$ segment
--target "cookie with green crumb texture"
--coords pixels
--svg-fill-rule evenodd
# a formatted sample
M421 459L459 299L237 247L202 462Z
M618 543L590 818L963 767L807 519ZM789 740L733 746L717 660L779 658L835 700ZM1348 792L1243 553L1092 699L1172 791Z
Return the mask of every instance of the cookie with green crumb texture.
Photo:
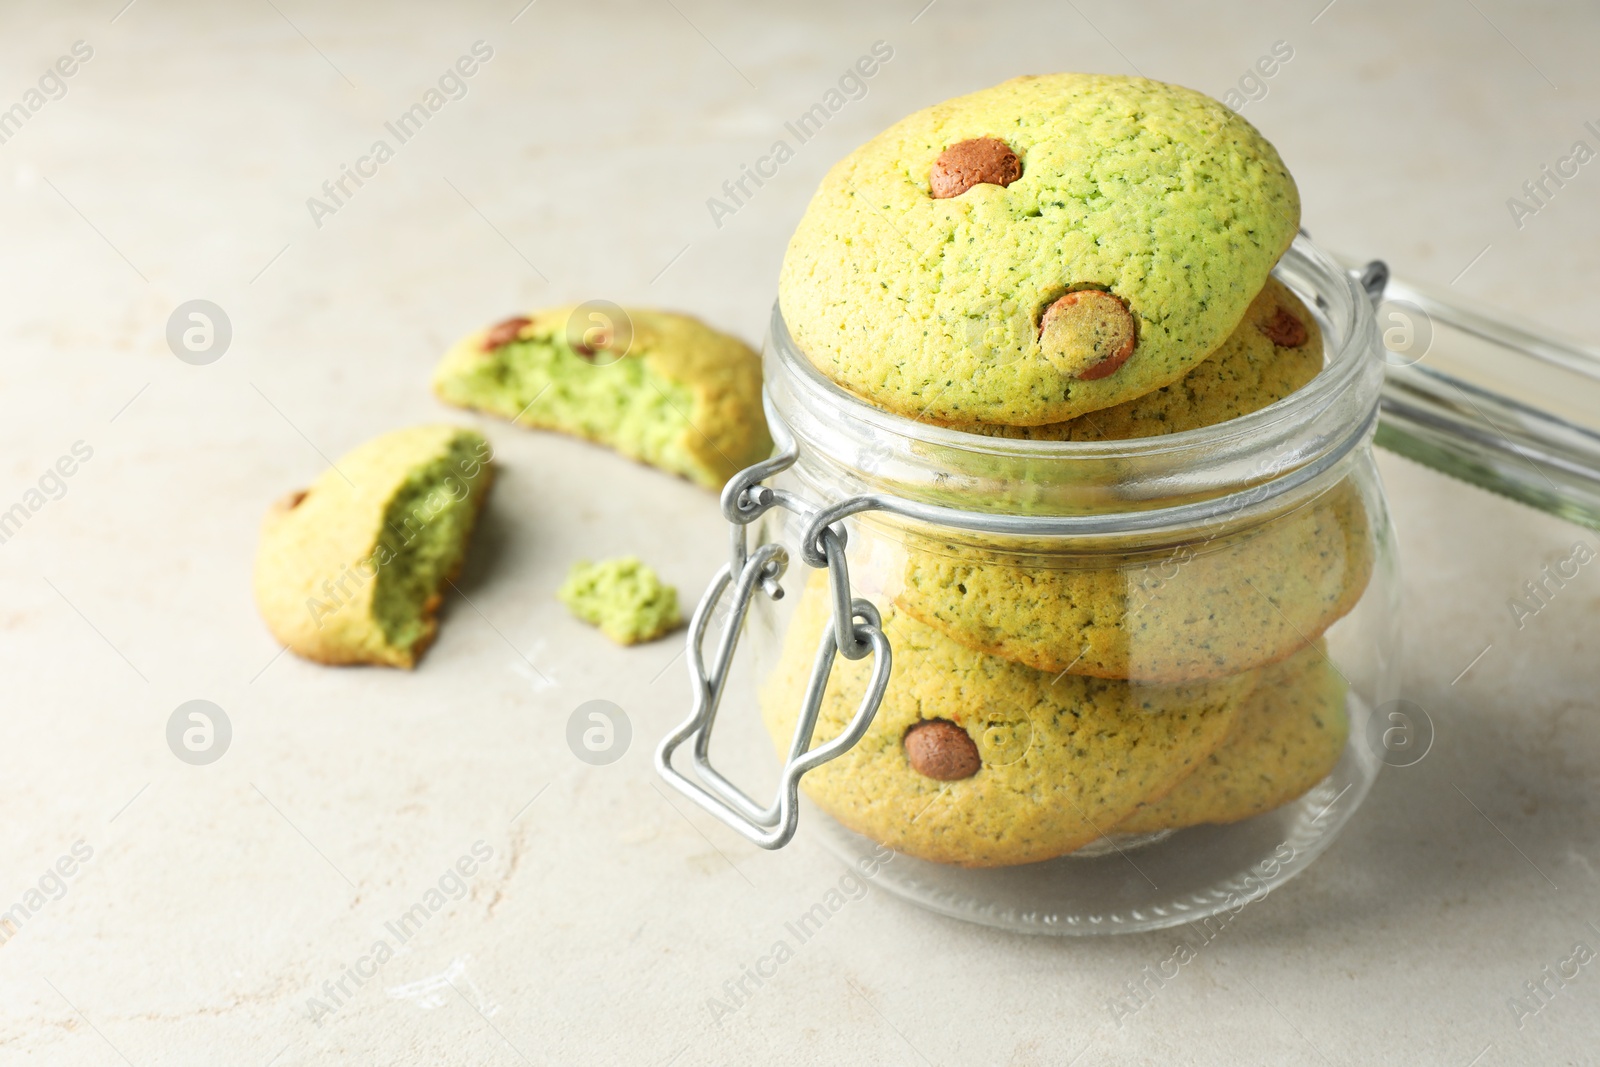
M969 649L892 608L883 617L894 655L886 694L864 738L844 754L806 774L801 784L811 799L845 826L906 854L937 862L980 868L1028 863L1063 855L1094 841L1135 811L1142 800L1163 795L1190 774L1228 737L1243 701L1257 681L1254 673L1197 684L1164 686L1051 674ZM763 718L780 756L788 751L823 627L832 624L826 577L819 571L806 588L786 633L780 660L759 691ZM824 698L812 747L836 737L856 711L872 670L870 658L852 662L837 656Z
M437 633L436 613L445 585L459 573L477 517L492 480L491 449L480 433L452 426L434 424L392 432L361 445L343 457L308 488L281 499L266 515L254 568L254 591L259 611L277 640L305 659L330 664L376 664L410 668Z
M1345 705L1346 684L1329 660L1320 639L1280 664L1262 671L1260 684L1244 703L1228 739L1167 795L1146 803L1116 827L1117 831L1135 833L1234 822L1277 808L1302 796L1332 771L1343 751L1349 731Z
M575 616L597 627L617 644L628 645L655 640L678 627L682 621L676 589L662 582L654 571L635 557L624 557L595 563L584 561L574 564L557 595Z
M1284 660L1355 607L1372 573L1374 533L1358 487L1346 479L1311 499L1270 517L1197 531L1189 542L1132 552L1076 557L1024 555L929 539L908 545L895 601L905 612L971 648L1011 659L1048 672L1169 683L1224 677Z
M1090 74L1025 76L930 107L901 120L835 165L823 180L789 243L780 276L780 306L793 338L819 370L852 391L893 412L942 424L979 422L1027 426L1055 423L1126 402L1174 382L1226 341L1298 230L1300 197L1276 150L1236 112L1198 92L1141 78Z
M737 471L768 456L772 447L762 408L760 359L747 345L688 316L663 311L623 310L612 305L579 305L518 316L463 338L445 356L433 376L434 392L447 403L496 415L529 427L556 430L604 444L623 454L717 490Z
M1225 344L1174 383L1124 403L1059 423L1027 427L980 424L961 425L954 428L991 436L1019 439L1074 441L1118 440L1165 435L1209 426L1259 410L1292 394L1315 378L1325 364L1322 337L1315 318L1293 292L1275 279L1269 279Z

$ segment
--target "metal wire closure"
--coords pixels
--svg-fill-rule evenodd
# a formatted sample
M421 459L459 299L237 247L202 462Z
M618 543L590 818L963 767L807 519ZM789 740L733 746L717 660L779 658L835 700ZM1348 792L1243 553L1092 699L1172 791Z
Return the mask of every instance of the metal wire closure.
M692 616L687 639L687 658L694 703L690 716L657 747L656 770L670 784L748 840L766 849L780 849L792 839L798 824L798 781L810 770L841 755L863 737L877 712L889 679L892 657L878 611L866 600L851 598L844 529L837 525L839 507L822 510L789 493L759 484L795 463L798 446L789 438L778 454L737 474L722 491L722 509L731 526L731 559L717 573ZM711 766L709 754L710 739L731 664L756 588L775 600L784 594L778 582L788 565L788 552L771 541L749 550L745 528L774 507L786 508L804 520L800 551L805 563L828 571L834 622L822 635L773 803L763 807ZM854 661L873 655L873 670L866 691L847 727L836 737L812 750L811 744L836 653ZM704 659L704 642L713 615L731 586L732 601L708 672ZM674 752L692 737L690 778L673 766ZM872 509L869 500L843 514ZM775 436L788 436L774 424Z

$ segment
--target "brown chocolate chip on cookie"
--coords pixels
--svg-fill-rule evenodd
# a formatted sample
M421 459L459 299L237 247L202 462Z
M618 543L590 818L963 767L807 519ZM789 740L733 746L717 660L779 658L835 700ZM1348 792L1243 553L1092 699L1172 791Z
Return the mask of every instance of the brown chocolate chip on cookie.
M573 352L583 359L591 363L597 362L600 353L610 350L612 346L612 337L609 333L597 330L573 344Z
M1107 377L1123 365L1134 352L1137 340L1135 322L1125 303L1114 294L1094 289L1085 289L1064 294L1047 308L1041 320L1039 341L1044 354L1061 371L1081 380L1093 380Z
M1308 330L1303 322L1286 309L1279 307L1272 319L1258 324L1258 329L1276 346L1290 348L1298 348L1308 341Z
M532 322L528 317L516 316L506 319L490 328L485 337L483 347L485 351L491 351L517 340L521 329Z
M981 766L981 760L976 746L964 728L949 720L935 719L917 723L905 733L903 746L912 768L918 773L935 780L950 781L965 779L977 773Z
M1022 170L1020 160L1006 143L998 139L986 137L961 141L946 148L934 162L929 175L931 195L939 199L956 197L978 184L1009 185L1020 177Z

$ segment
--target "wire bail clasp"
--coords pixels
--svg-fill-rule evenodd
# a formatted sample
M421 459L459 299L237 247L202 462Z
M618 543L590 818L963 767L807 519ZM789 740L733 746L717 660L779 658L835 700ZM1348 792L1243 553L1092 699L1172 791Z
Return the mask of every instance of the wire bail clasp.
M722 508L732 534L731 561L720 568L690 619L686 653L694 704L689 717L657 746L655 768L668 783L751 842L766 849L780 849L792 839L798 824L798 783L805 773L839 756L856 744L870 727L888 683L893 656L877 610L869 601L851 598L844 528L822 521L839 512L837 507L824 511L787 492L759 484L795 463L798 450L791 438L773 458L745 469L731 480L722 493ZM784 594L779 582L789 563L787 550L773 541L748 549L745 528L774 507L783 507L805 520L800 553L809 566L827 568L832 596L833 624L822 635L773 803L763 807L713 767L709 757L710 740L729 671L756 589L775 600ZM873 655L873 672L852 720L838 736L812 750L811 745L836 653L852 661ZM708 671L704 657L705 638L715 611L732 588L732 600ZM690 778L673 765L674 753L691 738Z

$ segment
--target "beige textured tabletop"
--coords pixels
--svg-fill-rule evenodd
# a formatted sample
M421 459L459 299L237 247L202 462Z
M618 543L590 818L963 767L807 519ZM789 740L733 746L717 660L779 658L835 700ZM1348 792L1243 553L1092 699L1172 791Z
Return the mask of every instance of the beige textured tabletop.
M727 1014L709 1005L841 872L804 826L792 848L761 853L659 785L649 749L687 707L678 641L619 650L568 617L551 595L573 559L641 550L693 600L723 557L725 529L707 493L574 441L486 422L502 467L472 559L436 644L416 672L323 668L283 655L255 615L247 578L263 508L358 442L400 425L452 418L426 391L429 370L452 338L515 309L592 298L684 309L759 342L786 237L828 165L908 110L1027 71L1135 71L1236 99L1290 162L1318 242L1575 336L1600 339L1600 163L1588 163L1528 213L1506 204L1581 139L1600 148L1600 14L1572 3L1307 1L1284 5L884 3L744 4L698 1L418 4L76 0L5 5L0 113L0 512L22 501L28 516L0 543L1 908L25 907L0 950L0 1064L177 1065L648 1063L1595 1063L1600 1051L1600 725L1595 642L1600 573L1588 568L1522 626L1507 604L1546 565L1599 536L1383 456L1405 563L1406 691L1435 721L1435 747L1419 765L1386 771L1345 834L1308 873L1247 909L1170 980L1142 979L1173 952L1174 935L1032 940L940 918L872 889ZM768 179L734 204L723 191L880 40L893 57ZM608 767L580 763L564 741L569 714L593 697L626 709L633 743ZM168 749L168 717L191 698L224 708L233 733L220 760L194 767ZM181 363L165 340L173 309L200 298L225 310L232 338L214 363ZM403 141L387 129L479 42L480 62ZM387 926L433 891L446 899L401 941ZM1247 74L1280 41L1293 53L1268 79ZM68 479L45 473L77 450ZM1128 983L1151 990L1130 1013Z

